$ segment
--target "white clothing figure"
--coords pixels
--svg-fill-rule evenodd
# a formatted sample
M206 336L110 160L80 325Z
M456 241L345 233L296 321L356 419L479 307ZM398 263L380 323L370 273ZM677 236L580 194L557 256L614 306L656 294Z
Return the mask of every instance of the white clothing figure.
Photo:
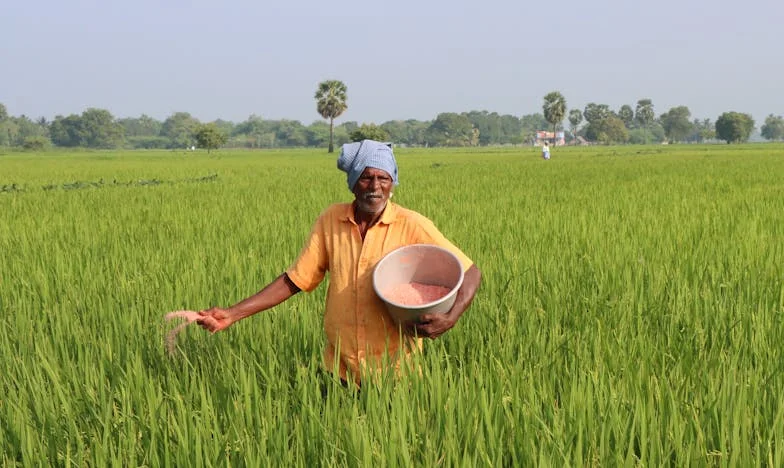
M549 147L548 142L544 141L542 148L542 155L543 159L548 160L550 159L550 151Z

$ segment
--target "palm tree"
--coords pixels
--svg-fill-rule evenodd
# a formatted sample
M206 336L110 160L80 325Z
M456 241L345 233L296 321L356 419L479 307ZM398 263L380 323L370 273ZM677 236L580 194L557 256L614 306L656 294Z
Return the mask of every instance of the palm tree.
M582 112L578 109L572 109L569 113L568 117L571 127L574 139L577 140L577 132L576 134L577 129L582 122L583 118Z
M549 93L544 97L543 112L546 120L553 125L553 129L554 139L553 144L555 144L555 134L558 124L562 122L566 112L566 101L563 95L560 92L554 91Z
M653 121L655 116L652 100L647 98L638 100L635 112L635 118L643 129L643 134L644 142L647 143L647 129Z
M345 84L338 80L327 80L320 83L316 92L315 97L317 101L317 112L324 118L330 120L329 153L334 152L333 139L333 135L334 119L340 116L347 108L346 99L347 101L347 88Z

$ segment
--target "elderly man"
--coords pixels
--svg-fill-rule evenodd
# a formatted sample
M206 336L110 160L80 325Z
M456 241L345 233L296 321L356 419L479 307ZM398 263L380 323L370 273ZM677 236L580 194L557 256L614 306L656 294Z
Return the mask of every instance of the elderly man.
M217 332L242 319L276 306L302 290L309 292L315 289L329 270L330 274L324 319L327 344L323 354L323 366L345 381L352 381L359 385L370 373L383 370L384 362L391 363L397 368L415 349L421 348L421 337L435 338L452 328L473 300L481 280L481 272L464 253L443 236L431 221L422 215L392 203L393 188L398 184L398 168L392 149L386 144L370 140L343 145L337 164L339 169L347 173L348 188L354 193L354 202L332 204L319 216L298 258L289 269L256 294L226 309L214 308L200 312L199 324L208 331ZM394 322L372 287L372 271L385 254L399 247L416 243L435 244L451 251L459 258L464 269L464 280L453 307L448 313L423 315L417 322L399 325Z

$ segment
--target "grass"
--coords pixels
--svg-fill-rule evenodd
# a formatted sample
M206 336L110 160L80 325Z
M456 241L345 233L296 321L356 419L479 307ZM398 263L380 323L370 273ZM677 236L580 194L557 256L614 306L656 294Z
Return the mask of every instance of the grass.
M778 145L555 148L546 163L534 148L442 150L397 149L401 181L394 200L431 218L483 271L483 284L473 305L454 330L426 345L421 374L365 389L357 396L319 375L318 366L324 341L320 318L326 288L302 295L213 337L195 328L180 335L180 357L168 358L163 344L165 312L230 304L260 289L294 260L316 215L329 203L352 199L333 156L314 150L183 154L168 152L60 152L0 155L0 187L15 187L0 192L0 327L0 355L5 366L0 383L0 464L7 466L69 465L176 466L629 466L782 466L784 462L784 360L780 345L784 338L784 147Z

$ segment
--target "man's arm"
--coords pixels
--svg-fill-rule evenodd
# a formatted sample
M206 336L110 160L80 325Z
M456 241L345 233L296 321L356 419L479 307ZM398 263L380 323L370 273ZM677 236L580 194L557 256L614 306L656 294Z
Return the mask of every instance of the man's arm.
M226 309L216 307L199 312L200 317L197 321L201 327L213 333L227 328L238 321L273 307L285 301L301 290L293 283L286 273L283 273L269 284L257 293Z

